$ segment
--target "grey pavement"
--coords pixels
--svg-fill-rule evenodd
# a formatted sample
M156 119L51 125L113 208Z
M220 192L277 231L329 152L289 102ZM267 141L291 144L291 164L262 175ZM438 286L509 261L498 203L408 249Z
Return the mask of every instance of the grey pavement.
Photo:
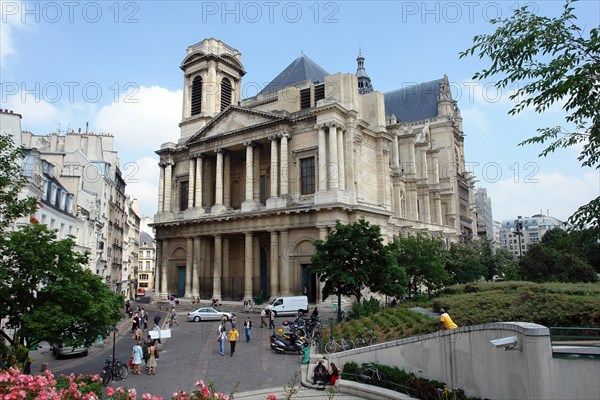
M140 398L142 394L149 393L170 399L177 390L182 389L192 393L197 381L212 382L219 391L225 394L235 391L235 398L252 400L257 399L265 399L268 394L277 394L277 398L284 398L284 387L293 381L294 373L300 373L301 355L291 353L277 354L269 348L269 337L273 332L266 328L260 328L260 318L256 308L250 312L243 312L241 304L224 304L219 308L225 311L232 311L237 314L240 337L233 358L229 354L229 343L225 343L226 356L221 356L218 351L217 334L218 322L186 322L187 310L192 309L193 305L180 305L178 313L179 326L173 325L171 339L163 339L163 349L157 362L156 375L148 376L142 367L142 375L131 375L125 380L111 383L111 387L135 388ZM39 373L42 363L46 363L49 369L56 374L99 373L107 355L112 353L112 336L102 346L90 348L89 356L55 360L47 347L32 353L32 373ZM134 342L130 333L130 322L125 318L119 325L119 334L115 345L117 358L123 361L128 360ZM298 379L296 386L300 391L292 398L329 399L327 391L301 387ZM254 325L250 343L245 342L243 330L243 322L249 315ZM360 398L338 393L333 398L340 400L352 400ZM155 314L156 310L147 305L143 305L150 313L150 320ZM277 327L287 318L281 317L276 319ZM321 319L327 321L326 317Z

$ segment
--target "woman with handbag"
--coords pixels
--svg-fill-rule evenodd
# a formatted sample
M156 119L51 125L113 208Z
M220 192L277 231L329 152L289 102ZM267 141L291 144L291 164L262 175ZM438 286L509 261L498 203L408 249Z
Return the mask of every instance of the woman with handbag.
M143 356L143 352L140 341L137 341L132 350L131 361L130 361L133 365L133 373L139 375L141 374L140 369L141 364Z

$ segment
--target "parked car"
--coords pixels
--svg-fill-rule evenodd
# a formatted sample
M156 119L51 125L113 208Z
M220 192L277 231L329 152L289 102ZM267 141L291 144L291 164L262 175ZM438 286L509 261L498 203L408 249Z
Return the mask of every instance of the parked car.
M63 344L59 344L57 345L53 345L52 348L53 355L58 359L62 357L75 355L86 356L88 355L88 347L81 346L79 347L75 347L67 346Z
M219 311L211 307L203 307L187 313L187 320L197 322L201 321L216 320L221 320L222 316L225 315L229 321L232 317L232 313Z

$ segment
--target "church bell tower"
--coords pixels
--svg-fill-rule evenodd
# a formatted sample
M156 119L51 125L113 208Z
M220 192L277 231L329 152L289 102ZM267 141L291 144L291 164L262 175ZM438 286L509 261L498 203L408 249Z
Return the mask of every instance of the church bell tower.
M180 125L181 131L181 140L185 140L195 133L219 113L231 105L237 105L241 98L241 86L242 78L246 73L241 61L241 53L218 39L210 38L188 47L186 56L180 66L184 74L183 105L183 113Z

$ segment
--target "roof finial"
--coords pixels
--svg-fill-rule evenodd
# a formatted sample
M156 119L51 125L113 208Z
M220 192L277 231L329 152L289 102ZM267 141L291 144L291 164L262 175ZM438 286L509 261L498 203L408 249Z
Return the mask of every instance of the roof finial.
M364 65L364 58L361 49L359 45L359 53L357 57L357 71L355 75L358 79L358 89L360 94L369 93L373 91L371 80L365 70Z

